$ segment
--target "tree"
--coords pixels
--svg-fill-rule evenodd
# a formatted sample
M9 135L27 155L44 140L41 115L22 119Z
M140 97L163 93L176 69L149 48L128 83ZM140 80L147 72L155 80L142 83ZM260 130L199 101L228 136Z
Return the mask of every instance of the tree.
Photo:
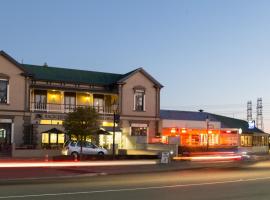
M82 144L86 141L87 137L92 137L95 135L99 128L99 123L98 121L99 115L95 109L96 108L90 107L79 107L73 112L69 113L64 121L63 125L65 129L66 133L70 138L75 137L77 140L81 142L81 155L82 153Z

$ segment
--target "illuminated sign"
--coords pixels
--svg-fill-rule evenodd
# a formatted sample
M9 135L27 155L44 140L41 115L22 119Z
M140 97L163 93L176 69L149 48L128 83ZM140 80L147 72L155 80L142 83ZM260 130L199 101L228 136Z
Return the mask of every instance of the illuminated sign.
M248 124L248 128L250 129L254 129L255 127L255 120L251 121L249 121Z

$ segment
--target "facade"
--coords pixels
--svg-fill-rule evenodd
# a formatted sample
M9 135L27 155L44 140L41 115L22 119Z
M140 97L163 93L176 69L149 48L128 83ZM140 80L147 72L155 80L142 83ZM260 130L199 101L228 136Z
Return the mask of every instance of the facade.
M161 110L160 118L161 117L160 127L161 135L161 142L169 144L175 142L179 144L179 152L192 151L233 151L253 153L268 153L269 146L268 139L268 134L253 126L252 126L246 121L228 117L213 114L204 112L178 111L170 110Z
M64 143L66 138L62 124L67 113L72 112L77 106L92 106L100 113L100 127L111 133L113 124L113 112L120 114L120 122L116 128L116 142L118 148L129 149L136 149L136 144L147 143L151 137L155 137L158 132L159 123L160 97L160 91L163 86L142 68L139 68L125 74L120 74L97 72L54 67L20 64L3 51L0 51L0 153L11 152L11 146L25 148L56 148ZM110 148L112 143L112 135L100 135L98 141L100 145L105 147Z

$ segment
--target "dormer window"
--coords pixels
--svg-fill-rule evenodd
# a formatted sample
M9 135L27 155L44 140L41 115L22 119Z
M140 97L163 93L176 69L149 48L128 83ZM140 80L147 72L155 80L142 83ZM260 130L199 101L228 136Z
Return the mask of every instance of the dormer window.
M9 80L7 79L1 79L0 77L0 103L4 104L8 104L9 102L8 103L9 98L8 96L9 90L8 92L9 86Z
M135 88L134 89L134 110L137 111L145 111L145 89L142 87L137 87Z

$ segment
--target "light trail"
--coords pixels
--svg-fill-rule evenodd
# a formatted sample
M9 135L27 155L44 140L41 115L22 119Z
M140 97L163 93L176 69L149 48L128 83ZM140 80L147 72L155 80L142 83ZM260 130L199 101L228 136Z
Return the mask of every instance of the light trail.
M154 165L160 162L156 161L158 160L142 160L138 161L82 161L74 162L76 161L70 162L58 162L54 161L44 162L0 162L0 168L18 168L37 167L78 167L97 166L117 166L136 165Z

